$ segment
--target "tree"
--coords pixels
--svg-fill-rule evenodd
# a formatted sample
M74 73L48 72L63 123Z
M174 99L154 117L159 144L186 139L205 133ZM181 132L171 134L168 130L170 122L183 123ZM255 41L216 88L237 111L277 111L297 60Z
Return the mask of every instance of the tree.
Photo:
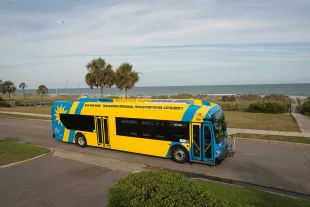
M139 76L138 72L133 71L132 68L133 67L131 64L127 63L122 63L120 67L116 70L116 86L121 90L125 89L126 97L127 99L127 93L128 89L132 89L139 80L140 79Z
M19 86L19 88L23 90L24 99L25 101L25 93L24 89L28 86L23 82L21 82Z
M3 84L1 78L0 80L0 92L4 91L3 90L2 87L3 89Z
M41 94L42 96L42 103L43 101L43 96L46 94L48 94L48 88L44 85L40 85L37 90L37 94Z
M11 93L13 93L16 91L16 87L15 87L13 82L11 81L6 81L2 83L1 82L1 86L0 89L1 87L1 92L5 94L8 93L9 97L9 102L10 100Z
M105 60L101 58L97 58L99 59L94 59L89 62L86 66L86 68L88 72L85 77L85 81L88 86L89 86L92 90L94 86L98 88L99 86L100 88L100 95L101 99L103 96L103 92L104 88L111 88L115 83L115 73L110 64L106 64Z

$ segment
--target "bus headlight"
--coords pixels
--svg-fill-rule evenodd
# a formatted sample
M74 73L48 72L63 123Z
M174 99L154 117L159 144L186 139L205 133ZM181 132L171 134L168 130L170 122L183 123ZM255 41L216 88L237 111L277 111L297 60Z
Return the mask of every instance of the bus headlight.
M221 153L221 150L216 150L216 153L219 154Z

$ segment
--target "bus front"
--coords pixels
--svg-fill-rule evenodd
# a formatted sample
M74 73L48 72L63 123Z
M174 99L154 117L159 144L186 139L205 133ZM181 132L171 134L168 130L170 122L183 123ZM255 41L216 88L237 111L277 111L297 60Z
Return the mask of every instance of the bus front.
M211 119L214 137L214 154L215 162L220 162L225 159L227 152L228 145L227 142L227 125L225 120L225 116L223 111L221 108L211 116Z
M220 106L215 104L209 108L207 113L204 118L201 124L197 123L193 123L192 130L192 143L191 160L195 161L208 163L214 165L226 158L227 152L227 132L225 118L224 114Z

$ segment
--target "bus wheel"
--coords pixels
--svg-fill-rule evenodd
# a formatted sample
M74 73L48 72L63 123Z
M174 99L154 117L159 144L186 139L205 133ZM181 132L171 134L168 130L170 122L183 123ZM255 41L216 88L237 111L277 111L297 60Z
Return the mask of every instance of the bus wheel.
M171 159L176 162L178 163L182 163L182 164L188 161L188 154L187 150L186 150L182 147L176 146L178 147L173 147L171 151Z
M87 146L87 142L85 136L84 135L79 133L79 134L76 135L76 143L78 146L83 148Z

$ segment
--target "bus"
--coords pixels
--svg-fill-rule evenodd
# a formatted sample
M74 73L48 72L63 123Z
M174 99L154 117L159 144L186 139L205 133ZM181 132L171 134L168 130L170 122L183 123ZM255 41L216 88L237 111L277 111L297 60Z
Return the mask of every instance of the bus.
M227 129L224 114L222 108L218 105L205 100L191 99L180 100L144 99L125 99L93 98L81 98L76 101L56 101L51 108L52 128L53 137L58 140L65 142L74 143L81 147L90 146L129 152L160 157L168 158L178 163L192 162L200 162L215 165L226 157L228 149L227 138Z

